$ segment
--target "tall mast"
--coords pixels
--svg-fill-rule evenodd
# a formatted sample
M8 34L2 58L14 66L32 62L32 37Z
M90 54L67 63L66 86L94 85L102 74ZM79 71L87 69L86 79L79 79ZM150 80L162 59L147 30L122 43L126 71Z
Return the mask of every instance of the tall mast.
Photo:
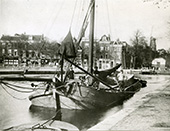
M93 50L94 46L94 25L95 11L95 0L91 0L91 3L93 3L91 13L90 22L90 26L89 41L89 49L90 47L89 52L89 73L92 73L93 69L93 52L94 48Z

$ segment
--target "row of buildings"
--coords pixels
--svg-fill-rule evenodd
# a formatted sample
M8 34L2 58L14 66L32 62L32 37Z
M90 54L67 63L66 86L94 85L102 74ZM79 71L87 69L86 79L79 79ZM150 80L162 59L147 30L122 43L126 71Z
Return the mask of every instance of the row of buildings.
M43 46L47 40L48 39L43 36L45 35L28 35L24 33L25 34L15 34L14 36L4 35L1 37L0 42L0 65L3 66L19 66L24 64L28 64L26 66L30 63L31 64L38 65L40 66L50 61L54 61L58 62L58 57L56 56L52 58L46 54L42 54L40 47L44 47ZM100 39L95 39L94 44L94 65L98 66L100 70L101 69L106 69L114 66L118 63L122 63L123 68L127 68L127 57L132 57L126 55L127 53L127 48L130 46L124 41L118 41L120 40L115 41L111 41L110 36L103 35ZM78 63L84 67L87 67L88 65L89 42L89 40L84 38L83 38L81 43L80 43L82 48L78 50L79 54L78 61ZM150 45L152 46L153 50L156 50L156 39L152 38L151 37L151 41L152 41ZM36 45L40 45L36 47Z
M28 35L24 33L25 34L16 34L13 36L6 35L2 35L2 36L0 40L0 65L3 66L17 66L28 63L36 64L41 65L46 61L51 61L49 60L49 56L45 56L45 55L41 53L40 49L36 49L36 44L43 46L43 42L45 42L46 38L42 35ZM95 64L97 64L98 65L100 69L112 67L117 63L122 63L123 58L122 53L123 46L125 46L128 44L125 42L121 43L110 41L110 37L109 37L105 35L99 40L95 40L95 44L98 49L99 52L95 51ZM82 48L81 49L83 50L79 50L79 64L82 64L83 66L87 66L88 62L87 55L88 57L88 52L89 42L87 39L83 39L81 44ZM83 54L82 56L82 52L84 52ZM83 63L82 61L83 58Z
M34 45L38 44L42 44L45 39L46 38L42 35L28 35L24 33L25 34L16 34L13 36L6 35L2 35L1 39L0 40L0 65L3 66L16 66L28 63L37 64L43 57L43 56L39 51L39 49L34 49L37 47Z

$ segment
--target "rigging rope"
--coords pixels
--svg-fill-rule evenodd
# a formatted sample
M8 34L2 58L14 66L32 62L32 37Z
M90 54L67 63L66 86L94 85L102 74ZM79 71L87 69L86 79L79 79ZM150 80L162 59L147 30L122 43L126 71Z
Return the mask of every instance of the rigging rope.
M110 20L109 9L108 4L108 0L106 0L107 12L108 16L107 14L108 18L109 31L110 37L112 35L111 26Z
M81 2L83 1L81 0L78 6L79 7L78 10L77 18L76 25L74 28L75 32L76 31L79 29L80 23L81 22L79 22L81 18L79 17L83 15L80 14L84 11L83 10L82 4L83 5Z
M49 34L50 31L54 24L54 23L58 17L64 4L65 0L63 0L61 5L57 12L57 14L54 19L54 20L48 30L49 31L45 31L48 32L44 34ZM45 44L45 43L44 39L43 42L42 40L43 44L39 50L38 52L40 53ZM35 53L36 58L40 58L37 56L39 55ZM32 48L34 47L32 46L31 46ZM34 48L34 50L35 50L35 49Z
M97 28L98 15L98 5L96 1L96 8L95 9L96 13L95 18L96 16L95 24L96 28L95 29L95 36L99 35L97 34L97 30L98 26Z
M71 106L69 106L63 102L61 100L60 103L61 103L67 107L69 109L71 109Z
M53 22L52 23L50 29L49 27L48 35L51 29L54 24L54 23L58 17L63 7L65 0L62 0L62 3L58 11L56 16L55 17Z
M53 14L52 12L49 16L49 19L48 23L46 23L45 27L43 32L46 32L44 33L45 35L49 33L50 29L47 28L50 26L50 20L52 20ZM58 0L57 1L52 10L50 11L55 12L55 10L58 4L58 2L61 2ZM58 12L60 11L59 9Z
M71 30L72 22L73 24L73 19L74 17L77 4L77 0L76 1L76 2L74 6L73 14L71 20L70 26L70 30Z

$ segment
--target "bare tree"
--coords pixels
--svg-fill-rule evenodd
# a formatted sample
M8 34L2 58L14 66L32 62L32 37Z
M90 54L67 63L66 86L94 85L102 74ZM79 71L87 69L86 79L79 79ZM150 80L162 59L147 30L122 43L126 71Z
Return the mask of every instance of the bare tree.
M134 35L134 36L131 40L133 47L134 48L130 50L132 51L131 54L131 67L135 68L139 68L143 66L143 63L146 63L147 59L146 61L146 56L144 55L148 54L148 51L146 52L148 46L147 41L145 37L146 36L143 36L140 30L137 30Z

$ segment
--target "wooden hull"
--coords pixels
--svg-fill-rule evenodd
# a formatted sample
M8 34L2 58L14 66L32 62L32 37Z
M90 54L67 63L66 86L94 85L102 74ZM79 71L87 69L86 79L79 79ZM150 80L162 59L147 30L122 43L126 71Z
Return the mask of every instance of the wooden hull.
M71 92L67 93L63 93L61 90L57 90L57 94L59 94L60 98L60 100L61 108L72 109L78 109L82 110L86 109L105 108L106 108L113 105L123 101L124 100L132 96L138 91L139 91L142 86L141 82L139 80L135 80L133 79L126 82L127 86L124 89L124 91L115 91L108 89L102 89L98 90L93 88L94 87L76 86L74 87ZM49 108L56 108L56 101L54 93L50 92L51 93L44 94L44 92L37 91L29 97L29 98L34 106L39 106Z

